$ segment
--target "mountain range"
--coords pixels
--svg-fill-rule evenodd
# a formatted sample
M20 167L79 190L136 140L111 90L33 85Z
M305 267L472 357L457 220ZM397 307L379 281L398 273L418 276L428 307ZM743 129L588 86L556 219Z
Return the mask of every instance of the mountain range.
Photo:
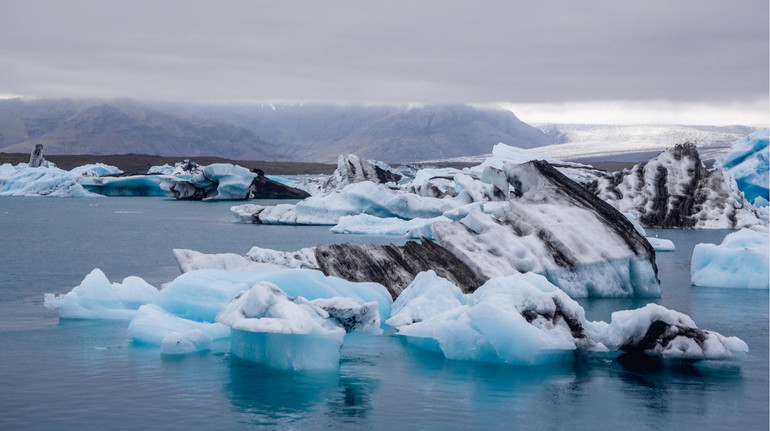
M524 123L508 110L460 105L434 105L418 106L305 104L283 105L251 104L180 104L127 100L38 100L0 99L0 153L28 153L39 143L44 145L45 153L51 155L106 155L139 154L185 158L211 156L237 160L251 160L335 163L338 155L353 153L361 157L393 163L479 159L490 153L494 145L500 142L517 147L537 150L552 157L568 160L611 160L642 161L678 143L695 142L705 159L712 159L725 152L731 143L758 129L746 126L693 126L671 125L620 126L612 125L542 125L537 128Z
M0 100L0 151L27 153L38 143L43 144L47 154L146 154L183 157L216 156L234 159L334 162L339 154L354 153L364 158L395 162L445 158L488 153L494 144L502 142L525 148L547 145L553 140L541 131L522 122L510 111L499 109L481 109L466 105L434 105L414 107L346 105L186 105L162 103L142 103L130 100L97 101L75 100L11 100Z

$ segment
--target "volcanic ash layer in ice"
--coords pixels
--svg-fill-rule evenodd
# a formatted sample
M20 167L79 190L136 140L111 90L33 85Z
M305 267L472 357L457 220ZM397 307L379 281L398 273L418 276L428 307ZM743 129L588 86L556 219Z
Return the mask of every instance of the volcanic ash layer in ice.
M492 279L471 294L462 294L457 287L431 273L421 273L393 304L391 317L385 322L396 327L398 336L403 336L409 343L424 349L442 353L447 359L499 362L518 365L535 365L572 360L576 353L609 357L625 354L650 356L672 364L690 363L702 359L738 359L748 352L748 346L737 337L725 337L717 333L698 329L688 316L655 304L638 309L614 312L610 323L587 321L582 307L543 277L535 274L520 274Z
M720 245L702 243L695 246L692 256L691 265L691 281L693 285L713 287L754 288L766 289L770 288L770 246L768 240L768 228L764 226L755 226L749 229L745 228L727 235Z
M588 188L622 212L632 214L644 227L659 228L723 228L732 229L751 226L759 223L756 212L741 194L732 178L721 169L707 170L701 161L695 144L685 142L663 152L647 162L636 165L632 168L610 174L601 175L595 180L586 184Z
M626 217L576 183L570 180L545 161L533 161L522 164L505 164L503 174L512 187L509 205L496 214L486 214L475 209L455 223L439 222L433 224L433 236L442 246L469 266L480 279L485 280L501 276L530 272L541 274L573 297L608 297L631 296L654 297L660 294L653 248Z

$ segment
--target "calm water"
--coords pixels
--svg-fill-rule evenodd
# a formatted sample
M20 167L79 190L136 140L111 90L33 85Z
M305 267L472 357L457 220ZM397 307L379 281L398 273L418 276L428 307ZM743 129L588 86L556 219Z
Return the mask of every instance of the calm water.
M236 224L228 209L231 203L181 202L155 198L54 199L0 198L0 419L0 429L255 429L269 427L296 429L469 429L487 427L495 429L629 429L768 430L768 291L695 288L689 285L689 259L695 242L719 242L727 231L648 231L675 241L677 252L657 254L664 296L653 301L689 314L700 327L743 338L752 350L745 361L735 364L706 364L684 369L645 370L610 362L578 362L549 367L525 368L452 361L408 347L394 337L353 335L346 338L339 372L313 373L278 372L230 357L224 344L207 353L176 358L162 357L157 349L133 345L126 333L127 322L63 321L41 305L43 292L67 292L96 266L114 281L136 274L159 286L180 274L170 250L185 247L209 253L226 252L244 253L253 245L284 250L337 242L402 243L399 238L333 235L324 227L289 227ZM581 300L589 318L607 320L612 311L643 306L648 300Z

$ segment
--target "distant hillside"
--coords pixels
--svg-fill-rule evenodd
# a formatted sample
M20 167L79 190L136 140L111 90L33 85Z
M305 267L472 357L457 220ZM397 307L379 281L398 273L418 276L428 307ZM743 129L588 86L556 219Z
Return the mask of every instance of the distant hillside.
M190 105L134 102L129 100L109 101L40 100L36 101L0 100L0 152L29 152L38 143L43 143L46 154L147 154L169 156L215 156L233 159L268 160L333 163L339 154L355 153L362 157L395 163L431 159L444 159L488 153L494 145L500 142L525 148L530 148L553 143L549 136L517 119L513 113L504 110L480 109L465 105L438 105L415 108L389 106L333 105Z
M0 151L8 153L17 152L30 152L38 142L44 145L45 154L148 154L168 156L216 156L235 159L270 160L284 160L285 156L251 130L220 119L208 119L196 117L188 117L131 101L94 102L90 101L55 100L26 101L18 100L0 100Z
M397 163L431 159L440 159L489 153L494 145L500 142L524 148L530 148L553 143L552 139L541 131L522 122L510 111L498 109L481 109L466 105L430 105L418 108L350 105L310 105L248 105L234 106L212 105L179 107L200 116L222 118L255 131L265 139L276 144L294 160L334 162L338 154L353 153L365 158Z

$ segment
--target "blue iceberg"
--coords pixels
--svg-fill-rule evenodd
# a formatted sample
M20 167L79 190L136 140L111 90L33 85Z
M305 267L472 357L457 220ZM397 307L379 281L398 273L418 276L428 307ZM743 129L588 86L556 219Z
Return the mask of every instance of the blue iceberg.
M697 244L694 249L691 262L691 281L693 285L713 287L754 288L766 289L770 288L770 246L768 240L768 227L758 225L751 228L745 228L727 235L720 245L712 244Z
M745 199L757 206L767 206L770 199L769 186L769 163L770 159L769 134L767 130L759 130L734 143L729 151L722 159L717 161L715 165L730 173L735 179L739 189L743 192Z

